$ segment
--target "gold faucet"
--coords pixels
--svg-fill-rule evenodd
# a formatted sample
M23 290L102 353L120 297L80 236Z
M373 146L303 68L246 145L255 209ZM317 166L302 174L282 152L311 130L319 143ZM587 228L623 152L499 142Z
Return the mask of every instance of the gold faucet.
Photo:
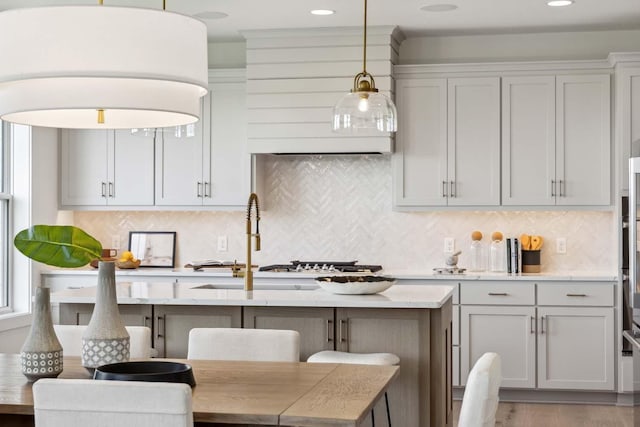
M245 271L242 271L234 269L234 277L244 277L244 291L253 291L253 278L251 254L252 250L251 238L255 236L255 251L259 251L261 244L259 229L260 214L259 211L259 203L257 194L251 193L248 200L247 207L246 225L247 247ZM256 228L255 233L252 233L251 214L252 206L255 205L256 215Z

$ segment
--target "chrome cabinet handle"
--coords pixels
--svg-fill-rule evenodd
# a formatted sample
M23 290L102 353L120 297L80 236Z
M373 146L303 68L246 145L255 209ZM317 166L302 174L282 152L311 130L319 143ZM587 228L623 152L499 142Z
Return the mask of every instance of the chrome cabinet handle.
M508 294L509 293L503 292L499 293L495 292L489 292L488 295L491 296L507 296Z
M559 180L559 196L561 197L565 197L564 185L564 181L563 180Z
M156 323L157 327L156 336L157 339L164 338L166 334L166 326L165 317L163 316L157 316L156 319ZM162 320L162 328L160 327L160 323ZM162 329L162 335L160 332Z
M545 318L543 315L541 318L541 334L544 334L545 333L544 326Z
M208 182L204 182L204 197L211 197L210 190L209 192L210 187L210 183Z
M556 185L556 181L555 180L551 180L551 195L552 197L556 197L555 188Z
M585 297L588 295L584 294L577 294L567 293L566 296L569 297Z
M455 198L456 196L456 186L455 181L450 181L450 197Z
M327 343L330 343L334 341L333 336L333 321L331 320L327 320Z
M113 198L114 196L114 186L113 182L109 182L108 185L108 197Z
M532 315L530 318L530 333L533 334L535 333L535 319Z
M202 182L197 182L197 197L202 197Z
M447 193L446 186L447 188L447 183L446 181L442 181L442 197L445 198L447 197Z
M338 340L339 343L343 343L348 342L347 323L348 322L344 319L340 319L339 322L339 326L338 331L339 335ZM347 349L344 349L344 351L348 351L348 346L347 344Z
M101 182L101 197L105 198L107 197L106 190L106 184L105 182Z
M150 327L149 323L151 319L150 318L149 316L143 316L143 325L147 327Z

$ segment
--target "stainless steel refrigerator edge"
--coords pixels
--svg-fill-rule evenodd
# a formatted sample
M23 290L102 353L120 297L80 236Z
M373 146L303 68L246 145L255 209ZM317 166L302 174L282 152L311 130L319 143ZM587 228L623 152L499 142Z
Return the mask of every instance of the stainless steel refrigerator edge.
M631 345L633 356L633 379L634 401L634 426L640 426L640 376L640 283L638 283L640 263L638 261L638 210L640 183L640 158L629 158L629 187L628 208L628 217L624 218L625 210L625 200L622 201L623 227L622 275L624 284L623 293L623 320L624 336Z

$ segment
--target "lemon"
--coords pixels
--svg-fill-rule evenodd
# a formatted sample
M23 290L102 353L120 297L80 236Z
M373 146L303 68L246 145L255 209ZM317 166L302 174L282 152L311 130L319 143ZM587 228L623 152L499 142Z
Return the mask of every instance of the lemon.
M120 261L125 261L134 260L134 254L130 251L125 251L121 253Z

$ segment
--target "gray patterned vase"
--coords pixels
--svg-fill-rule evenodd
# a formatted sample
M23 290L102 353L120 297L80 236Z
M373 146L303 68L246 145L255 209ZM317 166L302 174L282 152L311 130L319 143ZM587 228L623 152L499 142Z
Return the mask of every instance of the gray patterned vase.
M129 360L130 350L130 339L119 312L116 295L115 262L99 261L98 282L95 306L89 323L82 337L82 366L91 371L100 366L112 363L125 362Z
M29 381L34 381L40 378L56 377L63 371L63 356L62 347L54 331L50 306L50 289L46 288L36 287L35 302L33 316L33 320L28 337L22 347L20 355L22 371Z

